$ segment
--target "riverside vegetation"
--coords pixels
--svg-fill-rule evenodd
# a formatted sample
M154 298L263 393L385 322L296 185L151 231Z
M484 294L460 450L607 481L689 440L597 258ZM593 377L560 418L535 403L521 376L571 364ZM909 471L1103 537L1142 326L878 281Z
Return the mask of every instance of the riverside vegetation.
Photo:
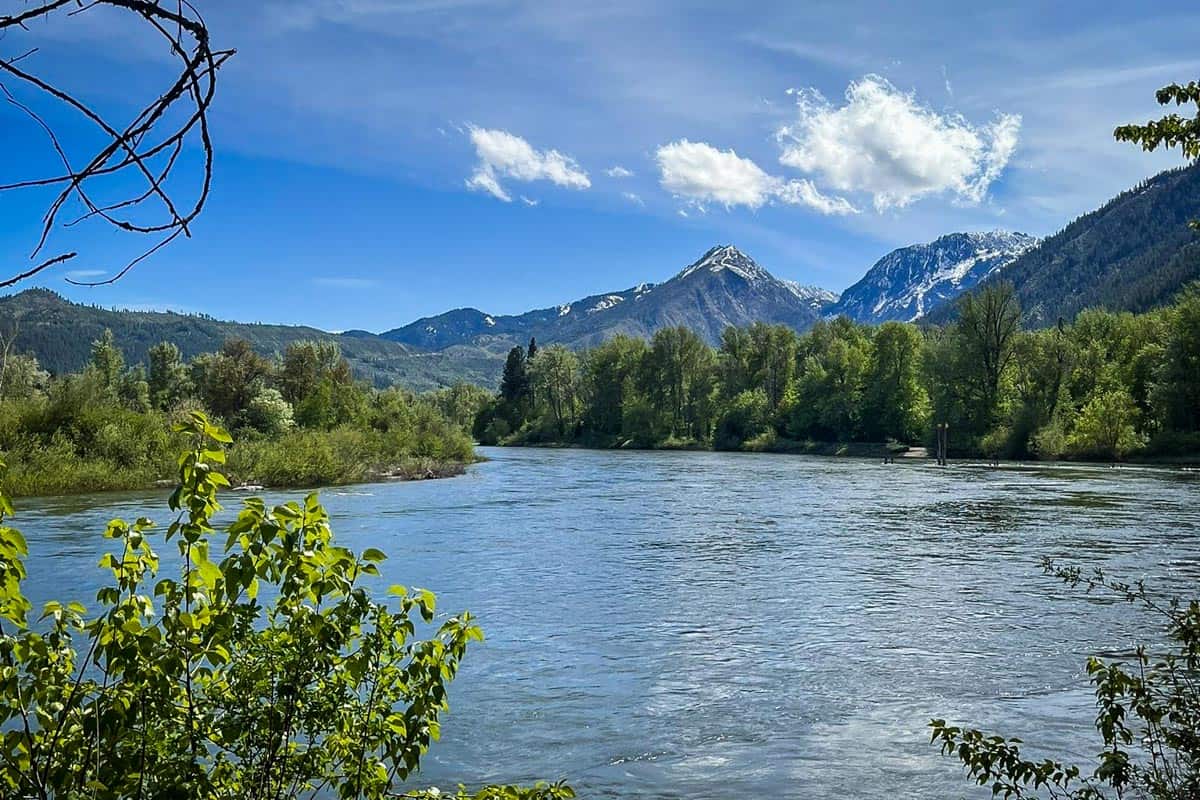
M260 356L245 340L228 340L218 352L203 354L185 363L176 345L165 342L150 348L147 365L128 366L110 331L92 343L90 363L79 373L50 377L33 357L5 351L0 362L0 457L9 464L8 488L15 496L144 487L170 477L181 441L172 426L195 410L205 411L237 433L239 443L230 451L228 473L235 482L279 486L307 486L355 482L385 476L417 478L457 474L475 457L467 429L484 392L464 385L421 396L397 388L375 389L356 382L335 343L303 341L291 344L277 360Z
M22 588L27 550L20 532L4 523L13 511L0 486L0 769L0 796L37 798L238 798L474 798L478 800L557 800L574 796L567 785L488 786L471 793L461 786L454 795L404 788L439 732L439 715L448 709L447 690L470 643L482 639L481 630L466 612L436 621L434 594L393 585L382 603L367 589L385 555L374 548L357 553L335 545L328 516L315 495L269 509L260 498L249 498L218 541L212 517L221 510L217 492L230 484L220 471L231 436L193 410L173 429L186 443L169 503L173 519L160 540L151 520L112 520L104 534L114 549L98 565L110 574L91 613L79 602L50 602L36 619ZM160 575L157 543L179 549L179 576ZM430 639L420 639L418 626L430 628Z
M716 349L685 328L662 329L649 341L619 336L580 354L559 346L514 348L508 356L499 393L477 416L473 429L479 441L490 444L578 443L592 446L679 447L755 450L854 451L856 443L918 444L932 441L938 424L948 424L950 450L959 455L1051 459L1194 458L1200 451L1200 283L1185 288L1170 306L1142 314L1087 310L1046 330L1022 330L1020 309L1011 285L993 284L959 299L956 321L940 327L890 322L874 328L842 318L820 322L803 336L784 326L756 325L727 329Z

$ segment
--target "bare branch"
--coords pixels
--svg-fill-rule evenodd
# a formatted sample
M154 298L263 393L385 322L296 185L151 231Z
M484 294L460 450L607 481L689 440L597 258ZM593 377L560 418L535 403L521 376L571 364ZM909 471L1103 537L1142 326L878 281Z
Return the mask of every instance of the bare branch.
M17 65L37 52L32 48L8 58L0 51L0 95L32 120L44 132L64 171L60 174L0 182L0 191L56 187L57 193L46 209L30 260L40 263L0 280L0 288L11 286L77 256L74 251L46 259L43 253L55 229L70 228L86 220L100 219L122 232L155 236L156 242L128 261L108 280L78 285L99 285L113 282L180 236L191 236L191 223L199 216L209 197L212 181L213 149L207 118L215 93L217 72L235 51L211 49L208 28L195 7L183 0L166 3L156 0L42 0L14 15L0 15L0 38L10 29L29 30L29 23L57 12L71 18L101 7L120 10L162 36L178 65L179 76L124 127L113 124L77 97ZM14 90L17 86L79 115L101 138L102 144L84 159L72 159L64 142L28 101L20 100ZM187 160L179 157L189 146L198 148L204 156L193 180L192 197L184 202L165 186ZM124 195L99 201L99 179L127 174L137 179L143 188L121 189ZM72 198L84 207L83 213L65 221L59 219Z

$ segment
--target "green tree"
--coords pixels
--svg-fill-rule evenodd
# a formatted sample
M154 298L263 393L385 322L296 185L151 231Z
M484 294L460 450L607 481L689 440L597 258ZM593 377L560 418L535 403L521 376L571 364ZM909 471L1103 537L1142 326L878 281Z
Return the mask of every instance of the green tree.
M672 436L706 440L710 437L715 409L714 399L715 381L715 354L696 333L684 326L661 329L655 333L643 368L646 372L644 384L649 387L649 397L657 413L665 422L664 426Z
M250 402L243 415L245 422L248 426L268 435L278 435L287 431L294 427L294 413L291 404L284 398L279 390L267 387L261 390Z
M231 339L226 341L219 352L200 356L193 360L191 366L192 380L203 402L208 409L228 421L232 421L264 387L272 371L270 362L255 352L250 343L241 339Z
M885 322L874 333L869 364L866 371L862 415L863 429L867 438L879 441L890 438L905 442L919 441L927 430L930 410L928 395L922 383L922 339L920 333L911 325L896 322Z
M579 362L574 353L561 345L553 345L540 351L537 360L532 362L532 384L551 419L558 437L563 439L574 426L578 412L578 376Z
M1046 330L1022 332L1014 341L1012 388L1015 401L1009 426L1010 440L1006 443L1007 455L1023 458L1036 454L1054 457L1064 452L1067 434L1073 423L1075 411L1070 392L1070 378L1079 356L1074 340L1063 326Z
M1193 105L1198 108L1195 117L1186 117L1177 113L1168 114L1157 120L1151 120L1143 125L1129 124L1116 127L1114 137L1119 141L1128 142L1140 145L1144 151L1153 152L1161 146L1168 149L1179 148L1185 159L1194 160L1200 157L1200 82L1192 81L1185 85L1171 84L1156 91L1156 101L1164 107L1173 103L1178 107ZM1190 222L1193 227L1200 229L1200 220Z
M1014 342L1020 328L1020 309L1012 284L1002 283L987 283L981 290L964 295L959 302L959 314L956 327L964 358L960 365L967 367L962 377L966 384L965 388L974 401L974 415L978 431L990 430L995 423L999 410L1001 383L1014 355Z
M50 374L42 369L34 356L13 353L8 355L0 364L0 400L22 400L44 395L50 384Z
M801 340L799 347L800 372L786 430L792 438L825 441L846 441L860 438L862 431L862 403L867 370L871 360L871 341L865 329L844 317L829 322L821 321Z
M1152 390L1154 412L1165 427L1182 432L1200 432L1200 284L1192 284L1180 294L1175 305L1167 311L1165 345Z
M470 430L473 422L480 410L488 404L492 398L487 390L475 385L460 381L434 392L429 398L446 418L466 431Z
M529 379L527 361L525 350L519 346L514 346L509 352L504 366L500 388L500 396L508 404L515 405L525 401L529 393ZM531 350L534 346L531 339Z
M1091 771L1051 758L1027 759L1022 741L949 724L940 718L931 721L932 740L943 752L960 760L975 783L990 790L993 797L1062 800L1115 800L1134 798L1141 800L1181 800L1200 797L1200 689L1194 677L1200 669L1200 602L1194 599L1187 603L1166 602L1149 594L1144 583L1129 584L1111 580L1100 569L1087 577L1076 567L1061 568L1047 561L1045 569L1073 587L1085 586L1089 593L1105 591L1117 599L1136 604L1164 622L1166 647L1138 646L1127 660L1106 662L1098 657L1089 658L1085 670L1094 688L1097 712L1093 723L1105 744Z
M283 398L293 405L298 404L315 391L322 381L327 381L334 386L347 386L353 383L352 371L336 342L322 341L303 341L290 344L285 351L280 363L276 380Z
M5 732L0 787L5 796L49 798L299 798L328 793L345 799L394 797L417 772L421 759L438 735L441 714L448 709L447 690L470 644L483 636L467 612L445 618L427 640L417 638L417 626L435 622L435 597L430 591L392 586L387 602L373 598L366 586L386 556L373 548L358 554L335 544L328 515L315 496L271 508L252 497L222 533L223 557L213 519L220 510L218 491L229 484L219 470L229 436L196 413L181 427L194 443L179 461L179 484L168 502L174 519L160 542L180 549L180 574L160 575L153 522L113 520L104 533L115 549L99 565L112 576L97 595L98 609L91 614L78 602L50 602L36 622L24 589L26 545L18 531L3 524L13 507L0 493L0 721ZM476 798L546 800L573 796L567 786L542 784L531 788L487 787ZM405 796L430 798L443 795L412 790Z
M770 402L765 390L759 388L742 392L729 403L718 418L714 435L714 446L719 449L738 449L745 443L770 431Z
M191 394L192 388L187 369L183 362L180 350L174 343L164 341L150 348L148 355L149 368L147 381L151 403L156 407L164 410L172 407Z
M1138 410L1128 393L1122 388L1098 393L1083 407L1075 424L1074 430L1069 439L1069 445L1080 455L1119 459L1142 444L1136 429Z
M105 388L115 396L117 392L121 375L124 371L125 363L123 353L116 343L112 331L106 328L100 339L93 341L91 347L91 366L96 372Z
M582 417L585 428L591 433L607 437L620 436L624 426L624 410L633 402L639 391L637 380L643 373L643 366L648 350L645 340L618 335L583 354L581 365L581 388L583 407Z

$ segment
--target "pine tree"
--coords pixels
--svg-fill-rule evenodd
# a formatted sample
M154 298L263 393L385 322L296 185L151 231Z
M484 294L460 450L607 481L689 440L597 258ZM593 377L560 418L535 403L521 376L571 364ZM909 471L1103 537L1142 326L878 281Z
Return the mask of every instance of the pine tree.
M510 351L506 360L500 390L501 397L506 403L514 404L524 399L528 391L529 381L525 351L519 346L515 346ZM531 350L533 346L531 341Z

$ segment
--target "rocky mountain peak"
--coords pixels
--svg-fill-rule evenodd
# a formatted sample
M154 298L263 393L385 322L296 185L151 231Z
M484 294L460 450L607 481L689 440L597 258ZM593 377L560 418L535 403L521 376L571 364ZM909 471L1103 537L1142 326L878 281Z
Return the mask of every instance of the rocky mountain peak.
M773 280L773 276L733 245L727 244L713 247L698 260L681 271L675 278L680 279L705 271L713 273L730 272L748 281Z

